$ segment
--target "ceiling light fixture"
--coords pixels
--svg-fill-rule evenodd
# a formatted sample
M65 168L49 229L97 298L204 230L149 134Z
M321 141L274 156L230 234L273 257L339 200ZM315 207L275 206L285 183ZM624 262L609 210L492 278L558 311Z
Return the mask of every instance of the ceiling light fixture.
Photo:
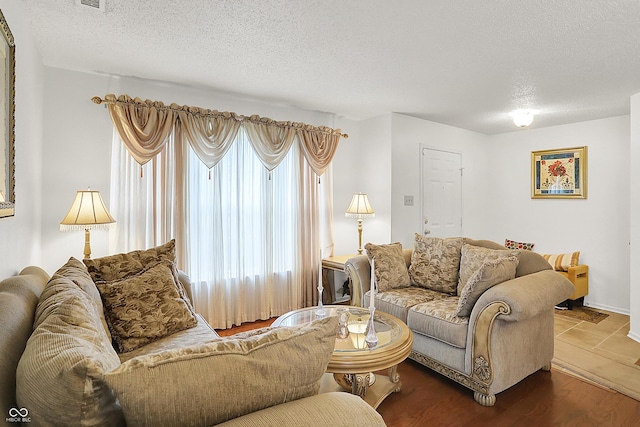
M519 127L524 128L529 126L532 122L535 115L539 113L539 110L527 109L518 109L508 114L513 118L514 124Z

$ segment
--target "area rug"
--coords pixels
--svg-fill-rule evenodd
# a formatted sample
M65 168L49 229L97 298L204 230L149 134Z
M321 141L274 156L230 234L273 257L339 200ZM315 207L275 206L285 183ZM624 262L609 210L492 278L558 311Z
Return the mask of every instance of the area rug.
M603 313L596 310L585 307L575 307L571 310L555 309L555 314L571 318L576 320L583 321L587 321L592 323L597 324L609 316L608 314Z

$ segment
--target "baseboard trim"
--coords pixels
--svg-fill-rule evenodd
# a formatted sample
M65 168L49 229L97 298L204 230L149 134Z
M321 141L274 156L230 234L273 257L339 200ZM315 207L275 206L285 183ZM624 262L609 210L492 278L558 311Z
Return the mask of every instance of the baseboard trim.
M585 306L591 308L604 310L612 312L629 316L630 315L630 311L629 309L625 309L618 307L614 307L602 304L595 304L589 301L585 300L584 305Z

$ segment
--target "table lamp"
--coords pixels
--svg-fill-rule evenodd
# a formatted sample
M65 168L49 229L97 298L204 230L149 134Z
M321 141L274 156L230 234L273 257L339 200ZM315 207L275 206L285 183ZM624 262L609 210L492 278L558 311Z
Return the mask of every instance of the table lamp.
M345 213L346 218L347 217L357 218L358 224L359 241L358 254L362 254L362 226L363 218L368 217L374 217L375 214L368 200L367 194L361 193L355 193L349 206Z
M84 258L89 259L91 254L90 241L90 229L108 229L111 224L115 223L115 219L110 215L104 203L99 191L83 190L77 191L75 199L70 209L65 217L60 224L60 230L64 231L81 230L85 230Z

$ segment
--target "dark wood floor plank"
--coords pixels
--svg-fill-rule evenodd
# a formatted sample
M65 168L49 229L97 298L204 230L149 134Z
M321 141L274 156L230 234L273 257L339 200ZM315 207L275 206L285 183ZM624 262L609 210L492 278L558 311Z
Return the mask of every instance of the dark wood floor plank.
M552 426L573 427L633 427L640 426L640 402L617 392L594 385L554 369L549 372L539 371L498 395L495 406L483 407L475 402L472 391L413 361L407 360L397 367L402 383L402 390L387 397L377 409L389 427L419 427L432 426L471 427L486 426L497 427L527 426L543 427ZM217 331L222 337L252 329L270 326L274 319L244 324L227 330Z
M434 426L575 426L608 426L639 425L640 402L619 393L593 385L556 370L549 372L539 371L504 392L498 393L495 407L482 407L475 402L471 391L412 361L407 360L400 365L398 370L403 384L401 392L391 395L378 408L389 427Z

